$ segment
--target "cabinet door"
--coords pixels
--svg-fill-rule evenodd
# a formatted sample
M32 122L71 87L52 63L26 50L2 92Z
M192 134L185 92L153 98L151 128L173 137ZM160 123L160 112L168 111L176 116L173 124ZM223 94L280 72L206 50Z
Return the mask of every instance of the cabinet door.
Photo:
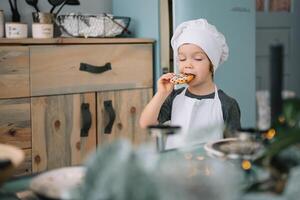
M19 168L16 173L16 175L21 175L31 173L31 134L30 111L30 98L22 98L18 99L12 99L0 100L0 143L3 143L11 145L16 146L24 150L25 154L25 160Z
M123 137L131 140L133 144L139 144L145 142L147 138L147 131L139 127L139 120L141 112L152 96L152 89L145 89L123 90L117 91L101 92L97 93L97 114L98 128L97 132L98 136L98 144L102 144L104 143L111 142L117 138ZM115 120L113 120L113 112L115 115Z
M33 169L34 172L42 171L67 166L76 165L80 164L83 160L96 146L95 105L95 93L88 93L86 94L62 95L56 96L36 97L32 98L32 103L31 107L32 111L32 139ZM84 116L89 116L87 121L91 121L91 126L86 135L82 134L81 131L82 126L86 126L87 122L81 118ZM89 113L86 109L82 110L82 105L89 106Z

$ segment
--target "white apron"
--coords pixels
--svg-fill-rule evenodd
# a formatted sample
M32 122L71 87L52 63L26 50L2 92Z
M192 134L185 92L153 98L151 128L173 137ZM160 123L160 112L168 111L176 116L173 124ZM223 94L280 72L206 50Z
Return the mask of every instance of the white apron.
M212 99L206 99L198 100L198 99L185 96L187 88L183 89L185 90L178 95L177 95L173 101L171 117L171 125L177 125L181 126L181 130L177 134L168 136L166 143L166 149L177 148L183 146L209 142L218 140L223 138L223 131L224 123L221 103L218 94L217 88L215 85L215 97Z

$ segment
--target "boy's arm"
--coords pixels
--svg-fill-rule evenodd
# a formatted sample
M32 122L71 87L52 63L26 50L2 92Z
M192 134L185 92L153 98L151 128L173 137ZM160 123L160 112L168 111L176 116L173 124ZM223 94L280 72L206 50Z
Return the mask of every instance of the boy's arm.
M240 120L241 116L240 109L238 103L234 100L233 100L229 110L228 112L228 116L225 123L226 123L227 127L230 131L235 131L240 129L241 127Z
M158 124L158 116L162 105L168 96L168 94L158 93L157 92L148 104L147 104L142 113L140 119L139 123L142 128L145 128L150 125L154 125Z
M170 82L170 78L174 77L174 73L168 73L161 76L157 83L158 88L157 92L151 100L146 106L143 111L141 115L139 123L142 128L145 128L150 125L154 125L158 124L158 116L161 108L164 102L171 93L174 88L174 84Z

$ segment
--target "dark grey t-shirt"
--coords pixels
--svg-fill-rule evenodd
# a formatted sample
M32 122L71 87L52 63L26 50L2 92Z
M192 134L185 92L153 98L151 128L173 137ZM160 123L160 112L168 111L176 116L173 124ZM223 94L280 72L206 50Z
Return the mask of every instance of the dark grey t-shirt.
M219 98L221 102L223 115L224 123L226 128L232 131L240 129L241 125L240 124L240 109L238 104L236 100L226 94L221 90L219 88L218 92ZM163 104L160 111L158 118L159 123L163 123L167 121L171 120L172 106L174 98L182 92L184 91L184 88L181 88L177 90L173 90L166 100ZM201 95L201 96L190 93L187 89L185 94L187 97L194 98L198 99L200 101L203 99L214 98L215 94L214 92L210 94L206 95Z

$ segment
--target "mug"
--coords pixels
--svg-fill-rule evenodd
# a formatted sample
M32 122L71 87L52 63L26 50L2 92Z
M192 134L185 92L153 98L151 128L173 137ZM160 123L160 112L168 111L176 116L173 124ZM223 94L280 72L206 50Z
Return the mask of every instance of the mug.
M36 23L33 23L32 26L32 37L38 39L53 38L53 31L54 27L53 24Z
M28 29L27 24L15 22L9 22L5 23L5 28L6 38L14 39L27 38L28 36Z
M54 23L54 14L52 13L35 12L34 12L32 14L33 19L33 23L51 24Z

